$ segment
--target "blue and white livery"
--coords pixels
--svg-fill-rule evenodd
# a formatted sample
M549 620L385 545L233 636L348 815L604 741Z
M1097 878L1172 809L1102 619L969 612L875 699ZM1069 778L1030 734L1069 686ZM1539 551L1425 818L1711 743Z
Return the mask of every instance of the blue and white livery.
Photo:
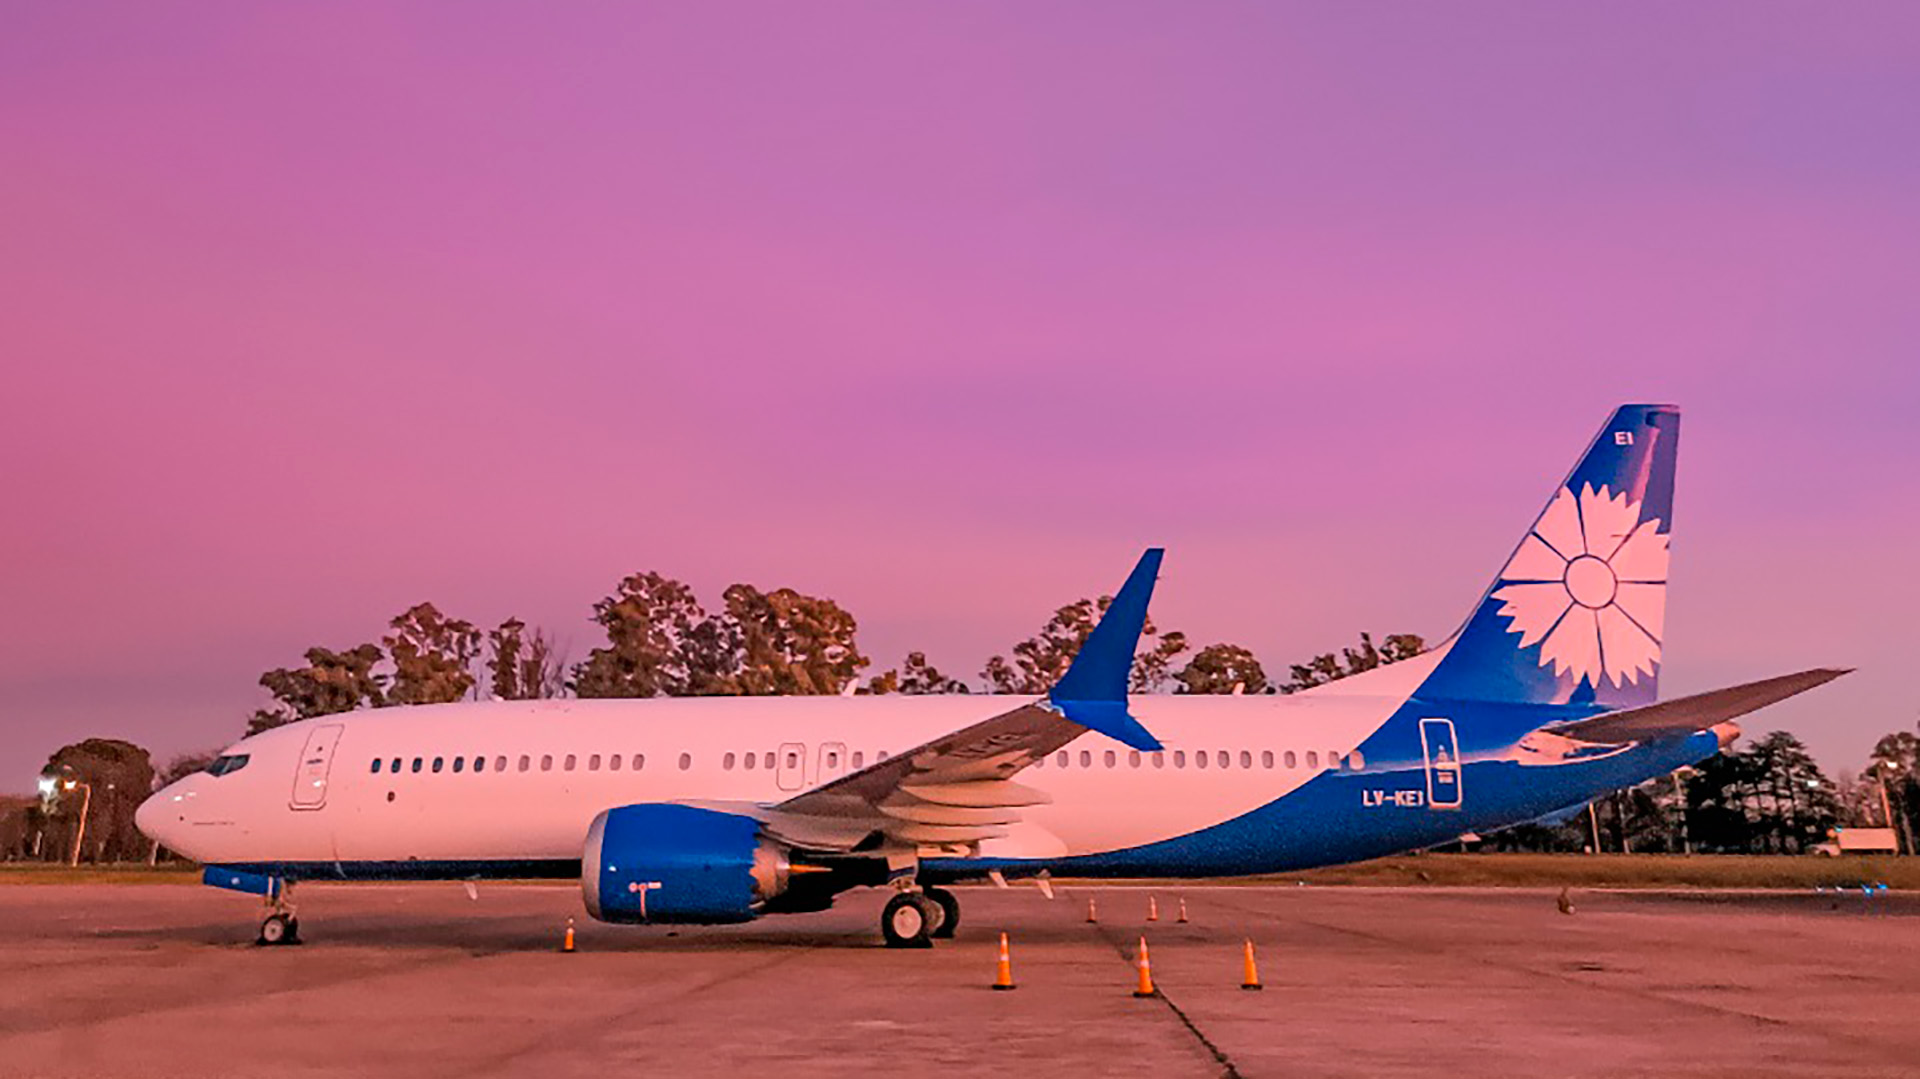
M1620 407L1540 513L1455 636L1421 656L1288 696L1126 696L1127 677L1160 563L1159 549L1145 554L1059 684L1040 700L976 697L701 698L468 703L365 711L301 722L241 740L208 770L164 788L139 809L138 826L168 847L206 863L208 883L266 894L273 907L261 935L271 942L296 934L288 887L301 880L580 877L587 911L608 922L715 923L824 908L850 887L893 887L881 925L889 944L920 947L957 926L959 907L944 883L984 876L1200 877L1282 871L1375 858L1533 819L1707 758L1737 735L1732 719L1843 674L1816 670L1656 704L1680 413L1667 405Z

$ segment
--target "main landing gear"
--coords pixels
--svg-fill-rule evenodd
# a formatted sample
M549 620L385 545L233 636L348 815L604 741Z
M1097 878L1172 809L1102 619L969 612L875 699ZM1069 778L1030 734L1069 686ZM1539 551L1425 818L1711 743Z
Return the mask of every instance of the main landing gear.
M957 898L947 889L931 887L918 890L901 890L889 900L882 913L881 927L887 946L893 948L931 948L933 938L951 938L960 923L960 912Z
M299 919L291 901L292 881L283 883L268 895L267 904L269 912L262 921L255 945L262 946L293 945L301 943L299 936Z

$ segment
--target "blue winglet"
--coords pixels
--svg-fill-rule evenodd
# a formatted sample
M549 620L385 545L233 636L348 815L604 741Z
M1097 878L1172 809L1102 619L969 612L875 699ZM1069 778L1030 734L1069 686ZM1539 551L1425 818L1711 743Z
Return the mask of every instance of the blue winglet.
M1161 743L1127 712L1126 701L1130 671L1164 553L1162 548L1147 549L1068 669L1049 694L1049 701L1072 721L1142 751L1161 750Z

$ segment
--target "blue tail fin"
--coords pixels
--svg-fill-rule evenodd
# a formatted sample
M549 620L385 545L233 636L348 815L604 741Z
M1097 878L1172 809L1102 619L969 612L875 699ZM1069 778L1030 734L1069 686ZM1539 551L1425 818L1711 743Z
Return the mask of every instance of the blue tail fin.
M1657 698L1680 412L1668 405L1626 405L1613 414L1521 542L1417 694L1426 698L1507 702L1593 704L1609 708L1647 705Z

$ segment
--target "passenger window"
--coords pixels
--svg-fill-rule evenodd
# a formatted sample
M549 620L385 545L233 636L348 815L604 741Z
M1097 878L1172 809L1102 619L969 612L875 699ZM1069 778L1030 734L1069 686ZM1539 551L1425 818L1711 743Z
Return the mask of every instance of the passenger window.
M1289 750L1284 752L1284 764L1287 769L1292 769L1297 767L1297 757L1295 751Z
M1239 752L1240 766L1245 769L1251 769L1253 766L1252 752L1245 750Z
M1195 767L1203 769L1209 767L1209 753L1206 751L1196 751L1194 755Z
M827 767L836 769L839 765L839 755L837 751L829 750L827 756Z
M632 759L632 771L638 771L643 769L645 762L645 758L644 754L635 753Z
M477 773L486 771L487 759L484 755L476 755L473 762L473 771Z
M1138 751L1131 751L1129 755L1129 766L1137 769L1142 766L1142 754Z
M601 767L601 754L591 754L588 760L588 771L599 771Z
M575 770L576 766L576 756L573 754L566 754L564 760L564 770L569 772Z
M1230 766L1231 758L1229 751L1222 750L1217 753L1217 763L1220 768L1226 768Z
M494 758L494 770L497 772L503 772L507 770L507 757L501 755Z
M464 756L455 756L452 771L458 774L464 770Z
M736 761L736 755L732 752L728 752L723 755L723 770L732 771Z
M1317 751L1310 750L1306 752L1306 759L1307 767L1312 768L1318 768L1319 764Z
M763 762L763 767L768 770L775 769L775 753L771 751L767 751L764 755Z
M889 751L881 750L877 752L876 761L883 761L889 758Z
M679 757L679 768L684 771L690 769L692 762L692 756L688 753L682 753Z
M554 759L549 753L541 756L540 769L544 772L551 771L553 767Z
M1263 750L1261 755L1262 767L1271 771L1275 764L1275 760L1274 753L1270 750Z
M786 766L791 769L800 767L800 758L797 752L793 751L786 751ZM682 768L687 767L683 763ZM683 755L683 760L687 759Z
M411 768L411 772L418 773L422 770L424 763L423 758L417 757L412 759Z
M758 756L757 752L745 752L741 758L741 763L746 770L754 770L758 762Z
M858 770L864 766L864 751L856 751L852 752L851 762L854 769Z
M1068 767L1070 762L1070 756L1068 752L1063 750L1059 752L1056 759L1056 763L1063 768Z
M1155 768L1164 768L1166 763L1166 756L1164 751L1155 751L1152 756L1153 764Z
M370 771L377 774L381 771L383 761L377 758L373 760L372 759Z
M1175 750L1173 756L1174 764L1177 769L1183 769L1186 765L1186 754L1184 750Z
M1328 751L1326 758L1327 764L1329 768L1338 768L1340 764L1340 755L1335 751Z
M1116 751L1110 750L1104 751L1104 766L1111 769L1117 765L1117 755Z
M612 754L608 756L608 767L610 771L617 771L621 770L623 762L623 757L619 754Z
M435 757L432 762L431 771L436 774L442 771L444 762L444 758L440 757Z
M403 762L402 758L393 758L389 768L389 772L397 774L401 772Z
M1092 767L1093 761L1091 751L1084 750L1079 753L1079 763L1081 767L1086 768Z
M528 755L523 754L519 756L518 767L519 772L525 772L529 771L531 765L531 761Z
M1364 757L1360 751L1357 749L1349 755L1348 762L1350 768L1355 771L1359 771L1364 769L1365 765Z

